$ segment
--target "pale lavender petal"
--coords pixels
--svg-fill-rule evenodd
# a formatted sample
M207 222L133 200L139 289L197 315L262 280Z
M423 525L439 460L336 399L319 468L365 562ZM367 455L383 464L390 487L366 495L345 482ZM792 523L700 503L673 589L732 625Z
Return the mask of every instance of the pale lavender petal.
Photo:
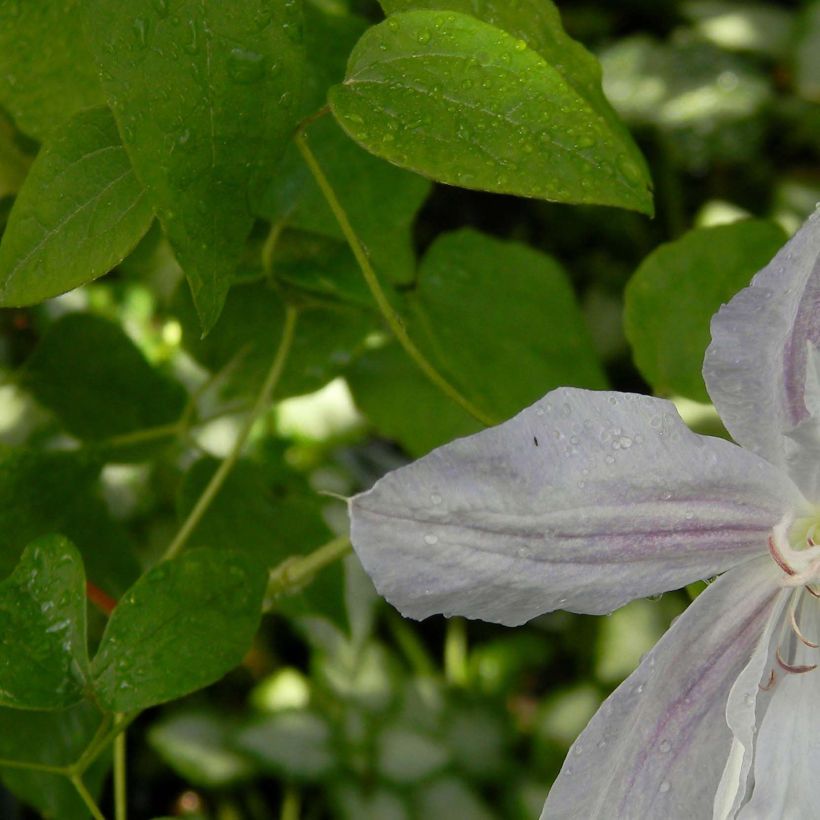
M750 799L735 816L740 820L767 820L771 818L811 818L817 816L817 787L820 768L820 710L817 703L820 690L820 669L800 674L788 674L780 670L768 708L762 720L755 743L754 760L754 782ZM789 632L779 648L788 663L799 665L818 664L820 651L803 645ZM811 641L820 642L820 607L803 592L808 605L801 608L800 628Z
M711 817L715 792L733 740L724 718L725 701L735 680L748 662L769 618L779 593L777 572L769 559L756 559L725 574L702 593L644 659L638 669L609 697L572 747L545 804L541 820L610 820L614 818L680 820Z
M820 413L803 421L787 433L786 449L787 471L791 478L802 490L807 498L820 500Z
M750 794L752 782L749 777L754 757L754 742L757 730L774 692L772 674L776 666L775 653L778 641L781 637L789 601L797 593L791 589L782 589L772 607L768 621L749 661L733 685L726 704L726 722L733 736L732 747L715 798L713 820L728 820L735 817L737 811Z
M803 499L789 479L769 463L726 441L692 434L669 402L644 396L560 388L504 424L450 444L389 475L351 502L351 540L379 592L408 616L422 618L435 613L456 614L514 625L556 608L589 613L606 613L634 598L665 591L717 573L765 550L769 530Z
M785 434L809 417L812 409L806 395L807 382L812 376L810 357L820 343L820 210L816 212L765 268L755 276L750 286L740 292L714 316L711 323L712 340L705 357L704 376L710 396L727 428L737 442L782 467L786 464Z

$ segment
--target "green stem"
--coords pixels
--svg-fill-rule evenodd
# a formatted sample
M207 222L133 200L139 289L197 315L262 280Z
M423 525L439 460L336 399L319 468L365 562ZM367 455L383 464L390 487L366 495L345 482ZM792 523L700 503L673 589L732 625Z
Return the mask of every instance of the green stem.
M446 680L452 685L463 686L467 683L467 659L468 655L467 642L466 621L462 618L452 617L447 622L444 652L444 664Z
M182 419L172 423L142 429L110 437L102 441L102 445L113 447L129 446L146 442L156 439L179 435L183 430Z
M348 536L339 536L304 557L293 557L286 560L270 571L266 596L265 611L272 609L276 598L294 588L298 588L319 571L348 554L352 548Z
M104 816L91 795L79 775L73 775L70 779L89 811L96 820L105 820Z
M392 609L387 611L387 624L397 644L413 668L419 675L430 676L435 676L437 672L436 667L425 647L415 631L409 627L407 621Z
M175 537L160 560L170 560L177 556L200 521L236 463L255 423L268 406L275 388L280 378L292 345L298 313L292 306L287 306L284 326L281 340L272 364L252 409L239 433L230 453L221 463Z
M126 769L126 732L122 731L116 737L114 743L114 793L115 815L116 820L127 820L127 792Z
M280 812L280 820L299 820L301 808L301 796L298 790L292 785L286 785Z
M367 284L381 312L396 338L407 353L429 380L453 401L484 425L490 426L498 422L483 412L458 391L432 364L422 353L410 338L399 315L394 309L381 286L364 247L349 220L348 216L314 154L308 145L304 131L298 131L294 138L295 143L334 215L358 263Z
M7 768L27 770L66 776L69 772L69 768L64 766L58 766L31 762L0 758L0 768Z
M109 720L105 725L105 731L97 733L94 738L78 760L70 769L70 773L82 775L112 742L116 738L138 717L139 712L135 712L128 715L117 715L112 727Z
M106 740L111 730L112 719L110 714L105 714L93 737L83 752L74 764L69 768L69 776L77 775L82 776L102 749L108 744Z

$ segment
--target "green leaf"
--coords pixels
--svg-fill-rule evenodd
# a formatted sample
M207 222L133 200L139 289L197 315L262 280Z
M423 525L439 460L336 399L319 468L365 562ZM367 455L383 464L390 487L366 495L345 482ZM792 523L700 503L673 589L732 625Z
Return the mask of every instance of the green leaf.
M615 205L652 213L649 177L641 156L621 125L613 126L613 118L602 98L586 99L541 53L529 47L526 41L471 16L455 12L413 11L394 15L366 32L352 53L345 82L331 89L329 98L333 112L346 131L372 153L441 181L459 186L567 202Z
M379 0L386 14L391 15L396 13L422 9L458 12L473 16L523 41L561 74L563 78L615 131L619 131L625 143L630 143L628 132L607 100L602 89L602 72L598 60L579 43L568 36L563 28L558 8L551 0L519 0L511 3L507 0ZM631 146L632 159L643 166L643 161L637 149Z
M335 9L325 10L310 0L304 4L304 30L306 61L303 100L303 113L305 117L313 114L319 109L326 105L328 88L343 79L349 55L356 42L368 27L368 21L364 18Z
M74 509L87 493L99 474L100 464L86 454L74 452L60 451L43 452L21 448L7 448L0 445L0 574L4 576L12 571L26 545L40 536L61 530L74 513Z
M236 744L241 750L250 755L266 770L289 779L315 781L326 776L336 764L332 746L330 728L324 716L305 710L282 711L272 716L256 720L237 735Z
M392 343L367 351L353 362L345 375L357 406L381 434L400 443L411 456L417 457L456 438L479 431L483 427L461 408L445 396L428 379L397 343Z
M440 741L411 727L398 725L387 726L380 734L376 744L377 763L380 774L387 780L399 785L411 784L428 778L440 770L451 761L449 752Z
M819 0L814 0L803 7L799 27L800 34L795 55L795 80L798 93L807 100L814 102L820 102L820 4Z
M430 820L449 820L454 817L476 820L492 820L494 815L478 793L474 791L470 784L454 777L443 777L422 787L415 796L417 816Z
M97 494L96 480L100 471L100 462L88 453L80 451L42 451L20 448L11 449L0 446L0 578L12 572L25 546L35 539L50 533L62 532L75 544L82 555L88 579L111 596L117 597L129 587L140 573L129 534L112 519L103 501Z
M300 88L304 63L301 28L301 2L272 3L267 0L242 0L230 3L207 3L191 0L173 3L137 0L124 5L103 0L84 0L87 26L93 40L107 95L138 177L145 186L190 284L203 329L209 330L217 318L253 222L252 203L275 168L298 116Z
M0 303L4 306L31 304L57 295L107 273L133 249L148 229L153 218L152 208L132 169L109 110L101 107L77 114L46 143L35 160L15 202L0 248Z
M761 69L747 59L729 53L700 38L679 36L664 44L642 34L621 39L602 53L601 58L604 74L604 88L615 109L629 124L654 126L663 132L667 148L674 162L702 175L709 162L719 158L734 164L757 157L765 131L765 123L760 115L772 97L771 80Z
M23 148L13 125L5 112L0 109L0 199L10 194L16 194L20 188L28 172L32 159L28 152ZM0 224L0 232L3 228Z
M305 555L330 540L334 536L323 520L320 499L301 476L283 465L276 476L262 466L244 459L236 465L189 539L190 547L203 546L218 550L239 550L263 566L271 568L293 555ZM277 609L291 616L301 614L324 614L339 623L343 618L341 565L337 564L319 573L305 589L277 600ZM181 488L178 506L180 520L184 520L201 495L219 464L216 459L204 458L194 463L186 475ZM281 460L283 452L275 455Z
M20 2L16 0L6 0L0 4L0 102L12 116L21 130L41 141L76 112L102 103L104 99L95 67L82 30L82 22L77 0L51 0L47 2Z
M149 364L141 352L118 324L92 314L69 313L50 327L27 362L21 377L22 382L40 402L55 413L67 431L84 440L97 441L175 422L181 417L186 399L185 391L180 384L163 375ZM119 447L115 454L120 460L129 453Z
M235 728L217 712L199 713L176 714L152 726L148 734L149 743L165 762L190 783L207 788L218 788L231 785L254 774L254 766L247 757L236 750L231 741Z
M175 308L183 329L183 343L187 351L202 364L215 371L234 361L227 381L231 391L242 394L255 394L259 389L274 356L284 322L285 304L279 293L265 281L238 284L231 288L222 318L204 340L199 333L187 294L179 290ZM278 398L307 393L317 390L331 380L348 364L376 323L372 314L344 305L306 306L301 310L290 355L276 392Z
M325 118L312 125L309 131L310 145L348 216L355 231L369 252L373 264L382 275L395 282L412 281L415 267L411 230L416 213L432 188L427 180L399 169L363 150L346 135L332 119ZM344 241L343 233L297 149L291 145L262 206L261 212L274 222L283 222L291 227Z
M421 263L416 289L407 292L403 309L409 334L445 377L483 411L499 419L510 417L548 391L563 384L600 389L606 382L566 275L555 259L518 243L499 240L468 229L442 235L431 246ZM397 348L391 346L368 352L350 368L348 376L355 401L380 431L397 439L412 455L419 455L454 437L475 431L475 421L432 386L413 364L402 362Z
M710 319L720 306L748 283L754 273L767 264L787 238L781 227L767 220L748 220L726 225L692 230L679 239L660 246L643 261L628 284L625 294L625 330L631 345L637 367L656 392L661 395L678 394L697 401L709 402L701 371L704 354L710 339Z
M27 547L12 575L0 585L0 705L24 709L57 709L72 705L83 699L88 670L86 634L85 576L79 552L61 536L52 536L35 542Z
M97 707L88 700L65 710L45 712L0 708L0 757L25 762L55 766L66 766L75 762L90 742L102 719ZM88 810L70 780L66 776L14 768L0 768L0 776L4 785L20 799L34 807L46 817L61 820L88 820ZM92 796L97 797L101 791L103 781L110 767L110 755L104 753L86 772L83 779Z
M313 297L325 301L341 302L369 309L373 309L373 298L364 280L356 260L347 244L318 234L285 229L277 241L273 261L273 274L276 281L286 288L297 290L303 296Z
M114 610L92 665L92 673L98 701L111 711L122 712L134 711L177 698L213 683L238 664L249 647L259 621L266 582L265 574L256 564L237 553L199 549L155 566L139 579Z

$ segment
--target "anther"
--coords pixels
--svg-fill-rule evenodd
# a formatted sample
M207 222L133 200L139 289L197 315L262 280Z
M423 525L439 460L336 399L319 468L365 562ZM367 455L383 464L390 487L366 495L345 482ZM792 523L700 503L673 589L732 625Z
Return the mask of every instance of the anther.
M811 641L805 637L798 624L796 618L796 608L793 604L789 609L789 616L792 629L800 641L810 648L816 648L820 647L820 644Z
M769 691L773 687L776 682L776 674L774 669L770 670L770 674L766 685L758 684L759 689L763 691Z
M773 559L782 570L787 574L794 577L797 573L786 561L781 553L775 544L773 536L768 536L768 548Z
M791 674L801 674L809 672L817 668L817 664L803 665L790 664L783 659L778 648L776 651L776 659L779 666L785 671Z

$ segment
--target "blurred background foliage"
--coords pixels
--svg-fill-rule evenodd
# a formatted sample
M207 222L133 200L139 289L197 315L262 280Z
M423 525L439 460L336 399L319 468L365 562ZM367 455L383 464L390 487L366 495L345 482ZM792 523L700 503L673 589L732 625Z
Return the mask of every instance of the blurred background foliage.
M620 210L559 205L438 186L364 153L328 118L315 123L310 140L422 350L473 400L502 418L563 383L675 395L686 420L702 430L717 431L698 373L711 312L745 282L820 201L820 3L701 0L567 0L559 5L566 30L600 57L606 93L646 155L655 185L656 218ZM62 530L79 546L94 582L115 598L160 554L229 447L274 353L288 298L302 305L301 323L275 405L253 432L252 446L195 532L190 546L241 547L269 566L323 544L345 528L345 505L335 498L369 487L380 474L454 437L478 429L478 424L429 385L386 332L336 224L294 150L259 204L259 218L221 320L203 340L181 271L156 225L112 275L31 309L0 310L0 541L21 543L48 529ZM623 680L700 588L633 603L603 619L554 612L516 630L459 621L406 622L378 598L352 556L294 594L277 601L242 666L213 688L144 714L128 732L131 808L135 817L433 820L536 817L570 744L607 694ZM305 37L336 44L318 57L305 114L318 108L363 28L382 17L377 3L359 0L311 0ZM0 817L29 817L18 797L52 817L83 817L74 795L48 778L3 769ZM0 110L0 230L39 146ZM727 232L721 245L755 249L733 268L685 232L730 225L748 217L768 220ZM84 720L71 710L44 723L41 732L67 756ZM13 710L0 710L0 751L39 730ZM92 635L101 633L102 616L92 612ZM697 306L679 320L681 302Z

